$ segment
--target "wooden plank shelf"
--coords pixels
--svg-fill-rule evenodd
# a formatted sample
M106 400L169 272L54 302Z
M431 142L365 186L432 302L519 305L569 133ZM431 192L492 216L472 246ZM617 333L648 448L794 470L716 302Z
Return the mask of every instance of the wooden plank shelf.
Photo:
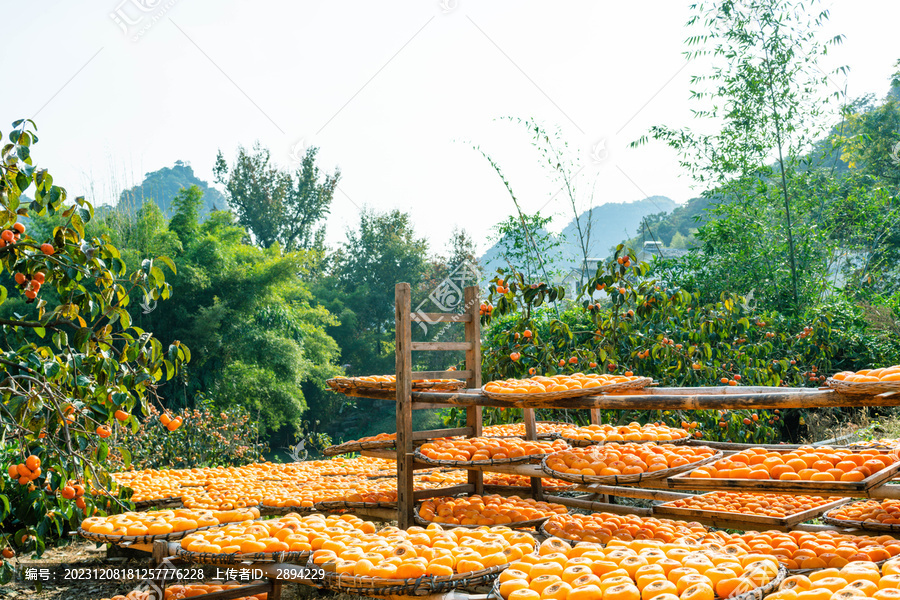
M620 393L552 400L507 400L487 397L480 393L480 389L468 389L455 392L440 392L412 391L411 396L412 404L425 403L432 405L469 407L484 406L503 408L632 410L754 410L811 407L839 407L900 406L900 394L885 398L873 396L847 395L829 389L797 388L743 388L739 387L719 388L713 387L701 393L691 388L650 388L630 393ZM364 390L347 390L346 395L353 397L388 400L395 400L394 393L390 391ZM466 371L414 372L415 378L434 378L463 377ZM742 392L715 393L727 389Z

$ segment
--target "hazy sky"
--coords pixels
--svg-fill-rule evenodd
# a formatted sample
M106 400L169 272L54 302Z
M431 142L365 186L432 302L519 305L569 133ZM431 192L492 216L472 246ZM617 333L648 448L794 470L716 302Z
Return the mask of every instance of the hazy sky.
M659 193L682 203L693 195L690 180L680 175L673 153L657 144L635 150L624 147L654 124L690 125L689 76L700 68L682 57L689 0L608 1L430 0L379 2L342 1L130 0L28 1L0 0L1 48L7 66L0 106L0 130L7 133L14 118L35 117L41 140L33 154L73 196L84 194L97 203L112 201L121 187L139 182L146 173L185 159L200 177L209 181L218 148L231 160L238 145L265 144L280 164L289 166L305 144L320 145L322 167L340 167L343 176L328 224L329 242L340 242L362 206L411 211L417 231L441 252L454 224L467 228L484 250L491 226L514 211L499 178L471 145L479 144L500 162L525 209L555 212L557 230L571 219L571 208L543 169L523 127L496 119L503 116L532 117L546 125L561 127L570 148L585 162L584 181L596 180L594 203L631 201ZM896 0L833 0L826 35L843 33L847 38L824 66L850 65L847 87L851 96L873 93L882 97L900 50L896 34L900 5ZM589 208L586 193L578 209Z

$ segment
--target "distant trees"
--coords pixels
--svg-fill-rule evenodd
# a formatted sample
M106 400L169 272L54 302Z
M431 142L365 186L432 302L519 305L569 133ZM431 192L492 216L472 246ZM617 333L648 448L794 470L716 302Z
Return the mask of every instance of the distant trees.
M309 147L304 155L300 165L294 173L282 169L273 163L269 150L256 143L250 151L241 146L234 164L229 167L222 153L218 154L214 171L217 181L225 186L228 203L237 216L239 223L251 232L255 241L263 248L269 248L277 242L286 251L324 247L324 230L321 221L328 216L335 189L340 179L340 171L336 170L331 174L322 174L316 162L318 148Z
M203 202L200 187L182 188L171 203L175 212L168 222L153 202L147 199L135 216L113 211L98 226L122 245L122 257L129 266L139 265L154 252L165 248L173 257L178 272L168 275L172 288L172 301L157 304L137 295L128 306L134 322L168 343L175 339L192 340L195 360L184 375L161 386L159 391L169 406L194 406L202 396L222 407L237 405L247 409L271 441L285 443L300 429L305 410L330 406L335 396L325 387L325 380L339 373L337 345L325 329L338 323L335 317L317 303L303 277L321 261L319 252L299 250L285 253L252 245L247 229L228 211L214 211L200 224L198 211Z

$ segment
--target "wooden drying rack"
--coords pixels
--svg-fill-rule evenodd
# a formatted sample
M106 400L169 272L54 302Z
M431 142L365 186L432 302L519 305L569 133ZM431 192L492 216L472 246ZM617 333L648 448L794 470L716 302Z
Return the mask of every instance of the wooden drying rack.
M548 476L538 466L529 464L479 467L468 467L468 483L447 488L414 492L413 471L433 466L414 460L414 441L453 436L479 437L482 433L482 406L523 409L526 439L537 440L534 409L545 408L590 410L592 423L600 424L600 411L613 409L646 410L772 409L829 407L900 406L900 393L869 395L846 395L830 389L733 386L674 388L650 388L642 390L551 401L541 400L501 400L489 398L481 393L479 287L472 286L464 289L464 309L462 313L412 313L411 308L411 291L408 283L399 283L395 287L396 351L396 391L350 390L345 392L348 396L395 401L397 426L396 450L366 450L363 455L396 459L398 466L398 524L404 529L414 524L413 513L416 500L442 495L466 493L483 494L483 471L518 474L530 478L533 498L542 499L541 479ZM667 501L689 495L665 490L669 488L666 480L644 480L638 487L624 486L584 485L576 488L594 496L609 495ZM466 427L413 432L411 414L414 409L441 408L450 406L463 407L466 412ZM411 351L458 351L465 350L465 371L412 371ZM412 342L411 337L412 322L443 323L463 322L465 326L465 342ZM440 378L466 379L468 389L455 392L412 391L412 379L435 379ZM552 501L580 508L642 514L649 510L581 499L554 496ZM879 485L861 494L874 498L900 498L900 487ZM699 442L736 451L741 445Z

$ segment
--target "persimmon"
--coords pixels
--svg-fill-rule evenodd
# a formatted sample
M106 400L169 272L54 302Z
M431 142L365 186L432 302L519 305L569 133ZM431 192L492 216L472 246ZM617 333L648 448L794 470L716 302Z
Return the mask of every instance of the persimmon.
M616 383L622 383L634 380L638 378L633 376L576 373L569 375L555 375L551 377L534 376L528 379L512 379L493 381L483 386L484 391L496 393L540 393L593 388ZM560 359L560 366L577 363L579 358L572 356L568 360Z
M607 425L592 425L581 427L569 427L559 432L564 439L602 442L645 441L672 441L690 438L690 433L682 428L675 428L657 423L643 425L633 422L628 425L619 426Z

